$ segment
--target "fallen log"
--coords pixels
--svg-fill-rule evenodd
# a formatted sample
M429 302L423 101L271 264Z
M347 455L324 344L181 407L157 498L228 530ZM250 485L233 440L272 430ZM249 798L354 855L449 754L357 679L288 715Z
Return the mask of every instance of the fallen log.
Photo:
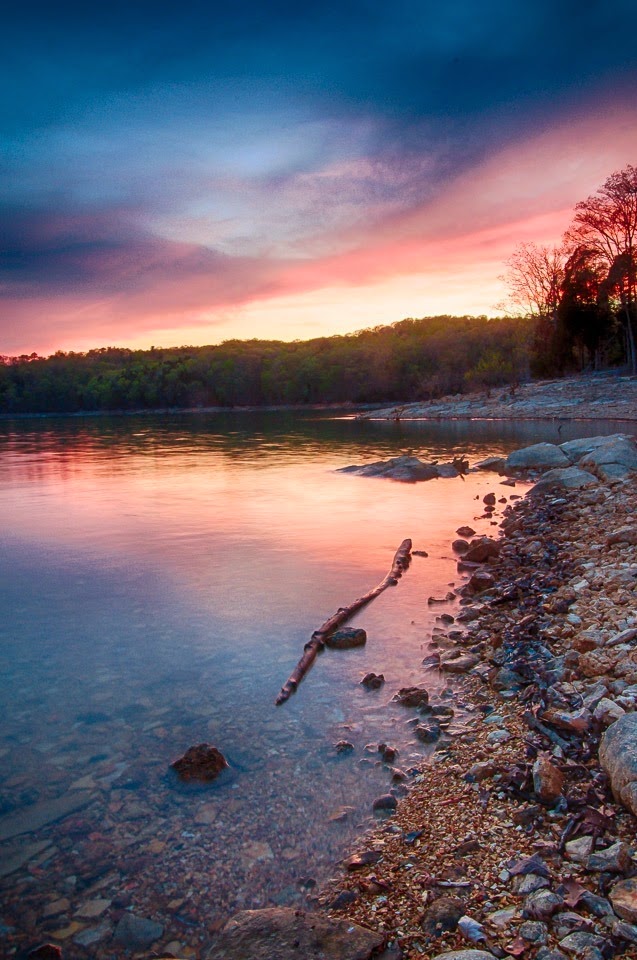
M374 599L388 587L396 585L411 561L411 551L412 543L411 539L405 539L397 550L393 559L392 567L381 583L362 597L358 598L346 607L342 607L313 633L311 639L305 644L303 654L289 678L283 686L275 702L277 706L285 702L296 690L299 684L313 663L319 651L323 649L325 644L325 639L351 618L357 611Z

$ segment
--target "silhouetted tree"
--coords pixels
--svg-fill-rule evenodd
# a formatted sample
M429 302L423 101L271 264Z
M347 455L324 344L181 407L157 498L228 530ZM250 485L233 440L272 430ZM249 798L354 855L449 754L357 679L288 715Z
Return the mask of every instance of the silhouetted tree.
M572 254L579 249L593 251L605 266L607 294L609 298L616 297L620 308L620 317L625 329L627 351L630 368L633 374L637 373L637 357L635 345L635 322L637 310L637 168L630 164L622 170L611 175L594 195L576 204L573 222L564 238Z

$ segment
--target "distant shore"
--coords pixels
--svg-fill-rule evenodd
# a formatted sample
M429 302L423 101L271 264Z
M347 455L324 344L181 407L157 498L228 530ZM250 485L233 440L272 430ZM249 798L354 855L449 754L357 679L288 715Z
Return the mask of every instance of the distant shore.
M350 402L334 403L188 407L169 407L78 411L74 412L47 411L15 413L0 413L0 420L24 419L120 417L163 415L227 414L284 412L313 413L319 412L334 413L338 411L358 419L408 420L483 419L540 420L637 420L637 379L615 371L542 381L531 381L515 386L505 386L481 392L457 394L427 401L405 402L388 405Z
M393 405L358 414L361 419L405 420L484 419L540 420L637 420L637 378L611 373L605 373L542 381L527 382L516 387L503 387L471 394L458 394L429 401Z

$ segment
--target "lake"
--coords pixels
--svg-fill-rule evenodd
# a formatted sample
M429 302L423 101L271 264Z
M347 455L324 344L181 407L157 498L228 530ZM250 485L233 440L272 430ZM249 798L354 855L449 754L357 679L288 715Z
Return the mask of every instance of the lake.
M422 665L445 612L454 614L458 600L428 605L462 584L450 546L458 526L469 523L481 534L498 530L482 512L482 497L489 491L507 499L528 489L502 487L494 474L411 485L339 474L336 468L407 453L444 461L463 454L472 462L528 443L634 430L634 424L562 424L496 422L361 422L324 412L238 413L0 421L0 563L2 715L0 734L0 938L6 952L48 939L64 944L65 958L113 956L112 927L124 909L163 924L160 944L197 957L212 933L238 908L301 903L317 884L332 876L356 835L372 822L371 802L393 786L376 746L385 742L399 749L397 765L407 773L431 751L413 736L413 712L391 702L399 687L419 683L444 700L444 683ZM327 617L383 580L398 546L409 536L417 555L402 580L354 618L369 634L365 648L324 652L290 701L277 709L273 703L311 634ZM191 745L205 741L215 744L230 761L230 770L211 786L189 790L172 779L168 765ZM381 690L366 690L359 682L367 671L385 674ZM354 745L346 754L334 749L341 739Z

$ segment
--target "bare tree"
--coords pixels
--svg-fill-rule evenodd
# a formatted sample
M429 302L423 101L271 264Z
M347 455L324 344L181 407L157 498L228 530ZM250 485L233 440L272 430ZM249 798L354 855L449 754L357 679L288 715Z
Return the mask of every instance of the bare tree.
M593 252L604 263L607 275L606 291L609 298L616 297L621 310L621 315L626 334L627 351L631 372L637 373L637 358L634 327L637 309L637 168L629 165L622 170L611 175L594 195L576 205L573 222L565 236L565 243L571 254L584 249Z
M502 278L509 288L509 302L515 310L525 316L536 317L556 323L557 312L564 276L566 252L563 247L539 246L531 242L520 244L506 262L507 272Z

